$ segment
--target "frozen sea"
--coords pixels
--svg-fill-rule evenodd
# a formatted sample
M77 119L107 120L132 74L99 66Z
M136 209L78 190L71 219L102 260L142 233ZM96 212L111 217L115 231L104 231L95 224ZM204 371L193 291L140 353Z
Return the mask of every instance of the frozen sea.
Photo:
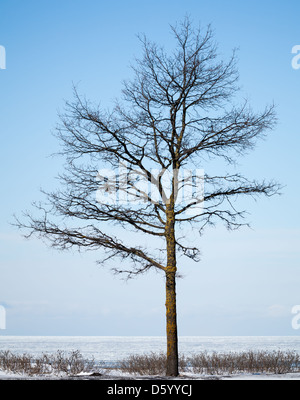
M59 350L67 352L79 350L85 359L90 359L94 358L97 363L108 366L117 366L119 360L121 360L132 354L142 354L161 351L165 352L166 348L166 337L107 336L10 336L0 335L0 350L10 350L16 354L28 353L32 355L40 355L43 353L55 353ZM292 350L300 353L300 336L219 336L215 337L211 336L183 336L179 338L179 353L184 354L187 356L201 351L214 352L229 352L231 351L238 352L250 350Z

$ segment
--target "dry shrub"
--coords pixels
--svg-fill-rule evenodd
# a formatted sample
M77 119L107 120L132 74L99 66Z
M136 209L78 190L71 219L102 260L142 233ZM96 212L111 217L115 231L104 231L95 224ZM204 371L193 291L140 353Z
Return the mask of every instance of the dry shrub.
M275 350L273 351L253 351L221 353L214 352L212 353L202 352L186 357L182 355L179 356L179 369L181 373L189 371L196 374L215 375L242 373L267 373L280 374L300 371L300 355L295 351L289 351ZM96 367L94 359L90 360L85 360L78 350L68 353L61 351L51 355L45 354L38 357L34 357L26 353L18 355L8 351L0 351L0 370L29 375L36 375L55 374L74 375L84 372L90 372L95 371ZM166 354L162 352L158 353L152 353L141 355L132 355L120 362L120 369L125 372L137 375L160 375L164 376L166 372Z
M135 374L144 375L165 375L166 371L166 363L167 359L166 354L162 352L157 354L158 353L150 352L152 353L141 355L132 355L121 361L120 365L120 369L124 372ZM186 360L184 356L179 356L179 369L185 369L186 365Z
M245 372L246 373L269 373L280 374L292 372L296 372L300 370L300 355L294 351L287 351L275 350L273 351L249 351L238 353L218 353L214 352L211 354L204 352L194 355L188 359L190 367L194 373L209 374L216 375L229 373L229 374Z
M60 374L75 375L81 372L91 372L95 366L94 360L85 360L79 351L73 351L68 354L60 350L56 353L51 355L43 354L38 357L34 357L28 354L17 355L8 350L4 351L0 351L0 369L6 371L30 375Z
M188 357L180 356L179 361L179 369L181 373L187 371L198 374L212 375L216 375L240 373L269 373L280 374L300 371L300 355L294 351L284 351L279 350L275 351L254 351L221 353L213 352L214 353L201 352ZM151 353L142 355L132 355L121 362L120 369L124 372L141 375L165 375L166 371L166 355L163 353Z

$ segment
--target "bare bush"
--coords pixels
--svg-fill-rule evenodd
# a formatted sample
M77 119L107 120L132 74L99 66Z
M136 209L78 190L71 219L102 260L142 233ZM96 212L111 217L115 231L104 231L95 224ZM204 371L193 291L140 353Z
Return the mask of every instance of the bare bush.
M157 354L158 353L150 352L152 353L141 355L131 355L125 359L121 361L120 365L120 369L124 372L135 374L144 375L166 375L167 358L166 354L162 352ZM186 366L186 361L185 357L181 355L179 358L179 369L183 370Z
M251 351L236 353L238 352L221 353L214 352L212 353L202 352L186 357L182 355L179 358L179 369L181 373L189 371L196 374L211 375L216 375L242 373L267 373L280 374L300 371L300 355L294 351ZM166 371L166 355L163 353L151 353L142 355L132 355L121 362L120 369L124 372L140 375L165 375Z
M194 373L209 374L217 375L227 373L231 374L240 372L255 373L269 373L280 374L300 371L300 355L294 351L283 351L279 350L269 351L253 351L249 351L240 353L219 353L214 352L211 354L204 352L194 355L188 359L189 365Z
M300 372L300 354L295 351L285 351L281 350L267 351L254 351L250 350L243 352L216 353L218 352L209 353L204 351L187 357L183 355L179 355L179 369L180 373L190 372L195 374L208 375L218 375L244 373L264 373L281 374L295 372ZM90 373L99 370L94 359L86 360L78 350L67 353L60 350L53 354L43 354L37 358L27 353L21 354L15 354L8 350L0 351L0 370L33 376L34 375L76 375L83 372ZM119 367L120 371L136 375L157 375L166 376L167 358L165 353L152 353L140 355L131 355L120 362Z
M11 372L29 375L38 375L53 374L58 375L62 374L71 375L75 375L82 372L91 372L95 367L94 359L86 361L78 350L70 352L69 354L59 350L54 354L43 354L38 357L33 357L32 355L24 353L25 354L19 355L15 354L8 350L0 351L0 369Z

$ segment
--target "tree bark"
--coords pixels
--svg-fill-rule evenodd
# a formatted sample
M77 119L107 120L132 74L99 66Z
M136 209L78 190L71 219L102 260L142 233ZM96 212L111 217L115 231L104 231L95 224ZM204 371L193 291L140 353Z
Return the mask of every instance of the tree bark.
M178 376L178 348L177 325L176 298L175 281L175 274L166 272L166 322L167 344L167 361L166 376Z
M178 368L178 346L177 323L176 296L176 259L175 228L174 230L175 221L173 207L169 205L167 213L166 235L167 245L167 257L166 280L166 325L167 347L167 361L166 376L178 376L179 373Z

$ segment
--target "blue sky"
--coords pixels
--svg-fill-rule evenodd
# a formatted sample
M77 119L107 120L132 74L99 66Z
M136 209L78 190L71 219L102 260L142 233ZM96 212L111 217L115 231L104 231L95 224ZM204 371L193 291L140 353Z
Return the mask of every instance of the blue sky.
M136 34L141 33L171 49L170 26L188 14L196 24L212 24L221 55L227 58L233 48L238 48L240 84L255 110L259 110L272 101L276 104L279 122L277 127L255 151L239 161L239 169L250 178L274 178L284 185L283 196L244 202L253 229L229 233L221 227L208 231L201 240L202 260L200 264L186 263L178 267L185 277L177 282L179 335L298 335L291 327L293 305L300 304L299 225L299 167L300 127L298 121L299 111L300 71L292 68L292 47L300 44L299 16L300 6L298 1L221 1L165 0L161 1L43 0L0 0L0 44L6 48L6 70L0 70L1 197L0 222L0 302L6 309L8 329L0 331L1 335L165 335L164 302L164 282L162 276L150 273L126 284L96 264L97 253L59 253L36 240L26 241L10 224L13 215L29 208L32 201L41 199L40 188L54 188L57 184L55 177L62 169L62 160L49 156L58 150L58 142L51 134L58 120L57 113L72 95L72 83L78 84L80 92L107 107L120 92L122 80L130 77L129 65L141 51Z

